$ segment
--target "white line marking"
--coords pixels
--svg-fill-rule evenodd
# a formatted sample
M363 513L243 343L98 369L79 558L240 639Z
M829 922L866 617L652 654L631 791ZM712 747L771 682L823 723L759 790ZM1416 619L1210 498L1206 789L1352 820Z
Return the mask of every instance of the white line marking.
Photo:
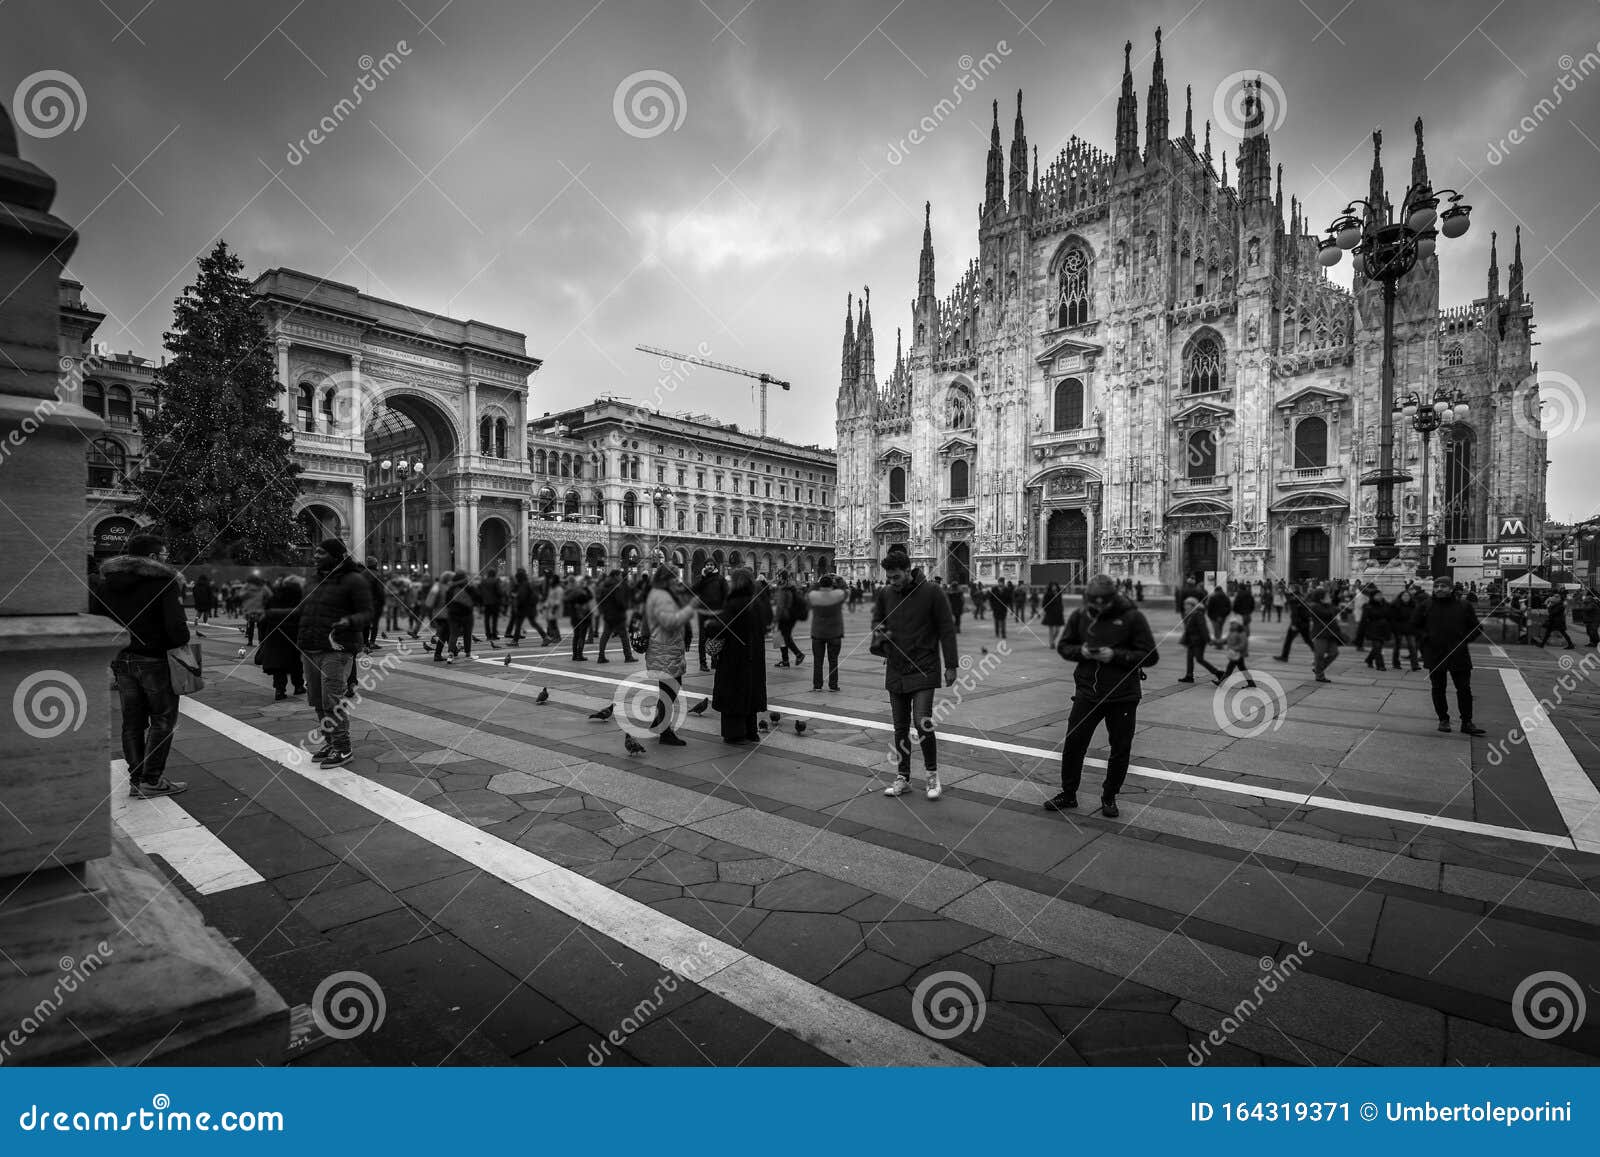
M262 876L206 827L190 815L172 797L133 801L127 794L127 763L119 759L111 761L113 821L147 854L160 855L200 894L209 895L264 881Z
M1519 670L1501 670L1500 675L1522 727L1522 733L1576 847L1581 851L1600 852L1600 791L1584 771Z
M187 696L180 707L189 718L443 849L665 967L681 971L700 986L846 1064L970 1066L974 1061L830 992L754 958L750 954L552 862L346 769L316 769L303 750Z
M1490 642L1487 646L1491 656L1503 660L1509 660L1509 656L1505 650L1498 644Z
M1574 836L1542 833L1449 817L1351 801L1346 799L1312 795L1132 764L1129 775L1295 805L1302 808L1322 808L1421 826L1500 838L1539 846L1569 849L1580 847ZM938 736L942 742L1042 759L1059 759L1060 751L941 731ZM818 711L811 708L769 702L769 708L790 715L884 731L893 731L890 723ZM508 665L503 659L474 657L476 662L498 668L509 667L556 677L614 685L622 683L621 678L513 662ZM1105 767L1105 760L1089 756L1085 765ZM532 695L532 690L516 683L514 693ZM698 696L704 693L684 691Z

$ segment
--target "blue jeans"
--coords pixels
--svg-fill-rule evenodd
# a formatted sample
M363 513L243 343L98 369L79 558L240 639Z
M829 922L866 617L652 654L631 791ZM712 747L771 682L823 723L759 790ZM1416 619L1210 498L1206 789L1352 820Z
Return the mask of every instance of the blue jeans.
M897 773L900 778L910 778L911 734L914 725L918 738L925 768L930 773L937 769L937 747L932 712L935 692L932 687L912 692L888 692L891 705L895 749L897 757Z
M334 750L345 752L350 750L348 715L344 697L353 669L354 655L344 651L304 652L304 668L309 704L317 714L324 743Z
M110 663L120 700L122 748L131 784L159 782L163 777L179 712L179 696L173 691L167 657L123 653Z

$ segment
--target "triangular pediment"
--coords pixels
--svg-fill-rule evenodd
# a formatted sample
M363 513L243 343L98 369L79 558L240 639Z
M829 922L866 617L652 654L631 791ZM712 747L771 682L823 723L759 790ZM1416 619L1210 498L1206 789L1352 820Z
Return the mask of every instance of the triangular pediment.
M1274 513L1283 513L1298 510L1348 510L1350 505L1347 500L1337 495L1324 492L1309 491L1292 495L1272 504L1268 509Z
M1339 391L1316 385L1308 385L1286 395L1275 403L1275 408L1288 408L1294 406L1303 400L1312 398L1330 402L1343 402L1348 400L1348 395Z
M903 459L908 463L911 459L911 453L906 447L892 441L882 449L877 456L877 460L880 465L895 459Z
M1173 416L1173 422L1186 422L1202 416L1215 421L1233 417L1234 409L1209 400L1202 400L1176 412Z
M938 448L938 452L942 454L957 452L975 451L977 448L975 440L961 435L952 435L943 442Z
M1036 357L1036 363L1043 365L1061 357L1078 356L1091 360L1104 352L1103 346L1068 336L1063 336L1050 345Z

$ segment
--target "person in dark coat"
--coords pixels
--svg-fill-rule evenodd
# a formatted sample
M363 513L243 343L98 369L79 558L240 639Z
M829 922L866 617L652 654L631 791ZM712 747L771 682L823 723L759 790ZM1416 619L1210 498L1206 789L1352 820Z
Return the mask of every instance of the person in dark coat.
M959 634L961 630L961 625L965 610L966 598L964 588L960 582L951 581L945 592L951 610L955 631Z
M1184 683L1194 683L1194 668L1197 663L1211 674L1215 683L1220 684L1224 676L1223 671L1208 662L1205 655L1210 639L1205 613L1198 599L1190 598L1186 603L1180 640L1186 651L1186 674L1177 681Z
M201 574L194 582L191 591L197 624L208 624L216 607L216 594L209 574Z
M492 649L498 649L500 618L503 608L503 601L497 569L492 567L485 571L477 586L478 604L482 608L485 636Z
M884 657L886 687L890 697L897 758L897 776L883 794L896 797L910 790L911 729L915 724L927 777L927 799L936 800L943 794L937 770L937 748L933 715L934 694L941 684L941 657L943 686L953 685L958 669L956 635L947 597L930 583L912 581L910 559L903 550L891 549L882 560L887 584L876 593L872 617L872 653ZM998 616L1003 602L992 603Z
M1482 635L1476 613L1469 602L1457 596L1452 579L1441 575L1434 582L1433 597L1423 602L1413 619L1415 631L1421 639L1424 663L1429 670L1433 705L1439 720L1438 731L1451 731L1445 681L1452 681L1455 686L1461 732L1470 736L1484 735L1484 730L1473 725L1472 666L1469 643Z
M155 534L135 534L128 539L128 553L102 562L99 581L91 594L91 610L124 626L130 638L111 662L121 713L121 746L128 770L130 798L139 799L175 795L187 789L187 782L169 780L164 774L179 711L179 696L173 689L166 652L189 643L190 634L182 602L180 574L165 563L166 541Z
M731 571L720 613L711 624L702 623L702 639L711 633L722 642L713 682L712 706L720 713L720 733L724 741L733 745L759 741L758 716L768 708L765 666L765 638L772 621L770 608L757 596L754 575L750 568L740 567Z
M626 627L630 601L630 590L620 570L612 570L601 587L597 600L601 625L597 643L597 662L609 663L605 653L607 644L613 636L618 637L623 652L624 662L633 663L633 655Z
M1395 599L1388 606L1388 617L1390 622L1392 645L1391 664L1398 670L1401 666L1400 652L1402 644L1406 645L1411 671L1420 670L1419 656L1413 620L1417 609L1417 599L1409 585L1398 593Z
M775 667L791 667L789 655L792 650L794 656L793 664L797 666L803 663L806 655L793 638L793 627L802 619L801 606L804 596L786 571L781 573L773 595L775 618L781 637L780 658Z
M728 598L729 584L714 566L707 565L696 581L693 590L694 595L708 610L701 615L701 629L698 642L699 669L703 672L711 670L706 644L716 630L717 616Z
M339 766L351 760L348 710L344 699L353 671L356 654L362 649L374 611L370 583L339 538L327 538L320 545L315 554L316 575L302 603L296 641L303 658L309 703L318 716L324 746L312 756L324 767Z
M305 580L295 573L282 578L269 598L261 623L262 636L253 661L272 678L275 702L288 699L288 686L292 679L294 696L306 695L303 659L296 645Z
M471 658L475 609L477 593L464 571L447 572L440 580L441 591L436 612L436 633L434 661L452 664L457 653L463 649L467 658ZM442 653L447 643L449 648L448 658Z
M1249 629L1257 604L1248 582L1241 582L1232 600L1231 609L1232 613L1239 615L1244 621L1247 630Z
M1310 647L1314 646L1312 641L1310 616L1305 596L1297 587L1291 587L1284 593L1284 601L1288 604L1290 620L1280 652L1274 657L1276 661L1287 663L1293 640L1298 636Z
M539 635L542 645L550 641L540 624L538 612L540 597L525 569L518 567L513 580L510 595L510 616L508 628L508 637L513 645L520 644L523 637L523 627L525 623Z
M390 595L380 573L380 566L376 557L368 557L363 564L356 564L369 586L369 595L372 606L372 618L366 629L364 648L368 653L375 651L384 609ZM352 667L352 687L354 670Z
M1075 663L1074 692L1062 754L1062 790L1042 806L1053 811L1075 810L1084 760L1098 723L1106 723L1110 751L1102 793L1102 813L1111 819L1118 816L1116 800L1129 767L1144 668L1155 665L1160 659L1147 619L1131 600L1117 593L1116 584L1109 575L1095 575L1085 586L1084 605L1069 616L1057 652L1064 660Z
M1555 591L1546 605L1545 631L1537 645L1542 648L1547 644L1552 634L1559 634L1566 643L1565 649L1573 649L1575 645L1567 631L1567 605L1564 597L1560 591Z
M585 647L593 631L593 596L587 576L580 575L569 583L562 596L562 608L572 629L572 661L586 661Z
M1006 638L1007 619L1011 608L1010 595L1002 583L998 582L988 589L988 606L993 618L994 634L996 638Z
M1052 581L1046 588L1041 605L1041 624L1048 629L1049 646L1053 649L1057 644L1059 634L1065 620L1061 586Z
M1341 607L1331 599L1327 587L1318 586L1306 603L1306 630L1313 654L1313 671L1317 682L1332 682L1326 676L1327 669L1338 656L1338 647L1346 642L1340 625Z
M1212 645L1221 646L1223 625L1232 608L1232 600L1220 584L1217 584L1211 594L1207 596L1204 603L1206 614L1212 629Z
M1380 591L1372 588L1363 607L1358 625L1355 645L1359 648L1366 645L1369 649L1364 661L1367 666L1379 671L1387 670L1383 655L1384 645L1389 642L1393 634L1392 614L1393 608Z

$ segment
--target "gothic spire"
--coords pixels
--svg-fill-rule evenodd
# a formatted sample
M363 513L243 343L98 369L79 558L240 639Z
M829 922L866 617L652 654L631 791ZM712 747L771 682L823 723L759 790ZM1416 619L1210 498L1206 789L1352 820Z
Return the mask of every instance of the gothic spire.
M1204 150L1202 155L1209 164L1212 155L1211 148L1211 122L1208 117L1205 122Z
M862 308L857 337L858 367L858 378L861 382L876 385L876 366L870 307L870 288L864 287Z
M1131 69L1131 54L1132 44L1130 40L1125 43L1124 73L1117 108L1117 119L1115 161L1116 167L1131 166L1138 158L1137 125L1137 108Z
M1416 140L1416 147L1412 163L1411 178L1411 185L1419 187L1428 187L1429 183L1423 138L1423 119L1418 115L1414 125Z
M1497 252L1497 232L1491 232L1491 249L1489 261L1487 296L1492 303L1498 296L1499 274Z
M1155 34L1155 52L1151 84L1149 89L1146 134L1145 155L1147 159L1160 153L1167 144L1169 127L1168 106L1168 93L1161 50L1161 32L1158 25Z
M1520 302L1524 292L1523 265L1521 249L1520 224L1516 226L1513 260L1509 268L1508 291L1509 295L1514 302Z
M853 294L847 294L847 303L841 365L841 381L845 384L854 382L857 362L852 312Z
M1040 174L1037 145L1033 146L1033 162L1032 183L1030 195L1030 210L1037 202L1039 191L1039 178Z
M1018 89L1017 107L1010 153L1009 186L1010 207L1014 213L1023 209L1026 200L1028 177L1028 148L1024 128L1022 109L1022 90Z
M935 298L934 256L931 232L931 201L925 203L925 226L919 263L918 286L918 297L926 302Z
M998 121L998 100L993 101L993 119L990 144L987 156L985 187L985 197L982 210L985 217L1004 208L1005 184L1004 161Z
M1279 162L1276 169L1276 184L1275 205L1277 218L1281 227L1283 216L1283 164Z

